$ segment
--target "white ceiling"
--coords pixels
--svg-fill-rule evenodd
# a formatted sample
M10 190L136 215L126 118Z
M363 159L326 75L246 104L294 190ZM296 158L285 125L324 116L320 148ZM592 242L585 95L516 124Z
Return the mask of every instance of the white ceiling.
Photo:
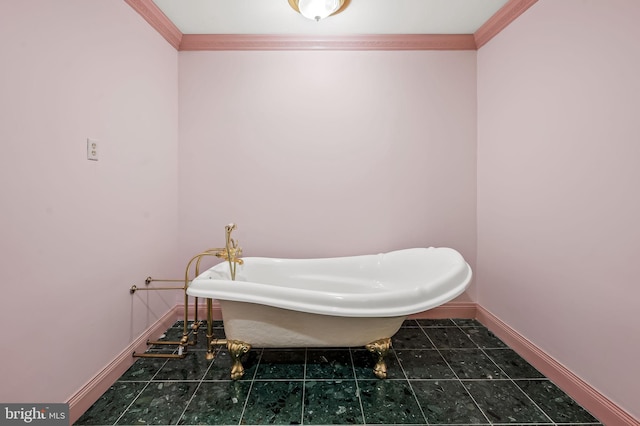
M505 4L509 0L350 0L348 5L342 11L319 22L306 19L291 8L287 0L152 0L178 28L184 34L307 34L311 35L372 34L472 34Z

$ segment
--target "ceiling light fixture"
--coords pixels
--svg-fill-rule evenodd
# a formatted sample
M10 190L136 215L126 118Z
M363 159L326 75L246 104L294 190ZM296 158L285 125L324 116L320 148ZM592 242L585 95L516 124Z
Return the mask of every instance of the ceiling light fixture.
M345 0L288 0L291 7L298 12L302 14L306 18L318 21L327 17L339 11L345 5Z

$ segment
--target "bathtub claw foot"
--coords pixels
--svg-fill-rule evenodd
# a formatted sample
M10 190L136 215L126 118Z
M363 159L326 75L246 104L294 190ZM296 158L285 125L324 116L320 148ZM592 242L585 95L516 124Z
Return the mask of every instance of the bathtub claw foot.
M240 357L251 349L251 345L241 341L233 340L229 340L226 344L232 359L231 379L236 380L240 379L244 374L244 368L240 360Z
M391 338L383 338L370 343L365 346L367 350L375 354L378 358L373 370L377 378L383 379L387 377L387 368L385 360L386 355L387 355L391 345Z

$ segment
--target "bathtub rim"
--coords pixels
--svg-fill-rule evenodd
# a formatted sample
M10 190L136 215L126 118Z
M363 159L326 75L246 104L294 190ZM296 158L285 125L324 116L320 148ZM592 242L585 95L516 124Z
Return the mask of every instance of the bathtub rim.
M442 248L445 254L457 256L456 268L438 277L438 279L420 286L390 288L369 293L330 293L313 289L291 288L268 284L220 279L201 278L209 271L224 267L223 263L216 265L192 281L187 290L189 296L258 304L296 311L324 315L347 317L394 317L410 315L437 307L461 295L469 286L473 275L470 266L458 252L449 248ZM271 259L275 261L281 261L289 259L262 258L244 258L247 263L252 259ZM401 250L425 250L421 248Z

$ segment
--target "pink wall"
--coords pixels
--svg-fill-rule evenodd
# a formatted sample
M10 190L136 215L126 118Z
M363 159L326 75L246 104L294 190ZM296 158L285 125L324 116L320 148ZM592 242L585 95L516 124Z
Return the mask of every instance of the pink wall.
M541 0L478 52L478 244L477 289L479 303L626 410L640 419L640 370L637 363L640 356L637 262L640 251L640 191L640 119L640 51L636 43L640 38L640 2L633 0Z
M2 336L0 402L64 402L175 303L173 295L129 294L128 288L151 274L163 275L174 271L177 239L177 52L125 3L111 0L67 0L62 2L45 0L3 0L0 4L0 51L2 55L0 95L0 191L2 210L0 225L1 280L0 313ZM99 162L86 160L86 137L96 138L101 142Z
M223 244L223 226L233 220L240 226L236 234L247 256L318 257L373 253L416 246L449 246L458 249L473 264L475 260L476 149L476 51L443 52L367 52L307 51L299 52L180 52L180 243L182 258L205 248Z

